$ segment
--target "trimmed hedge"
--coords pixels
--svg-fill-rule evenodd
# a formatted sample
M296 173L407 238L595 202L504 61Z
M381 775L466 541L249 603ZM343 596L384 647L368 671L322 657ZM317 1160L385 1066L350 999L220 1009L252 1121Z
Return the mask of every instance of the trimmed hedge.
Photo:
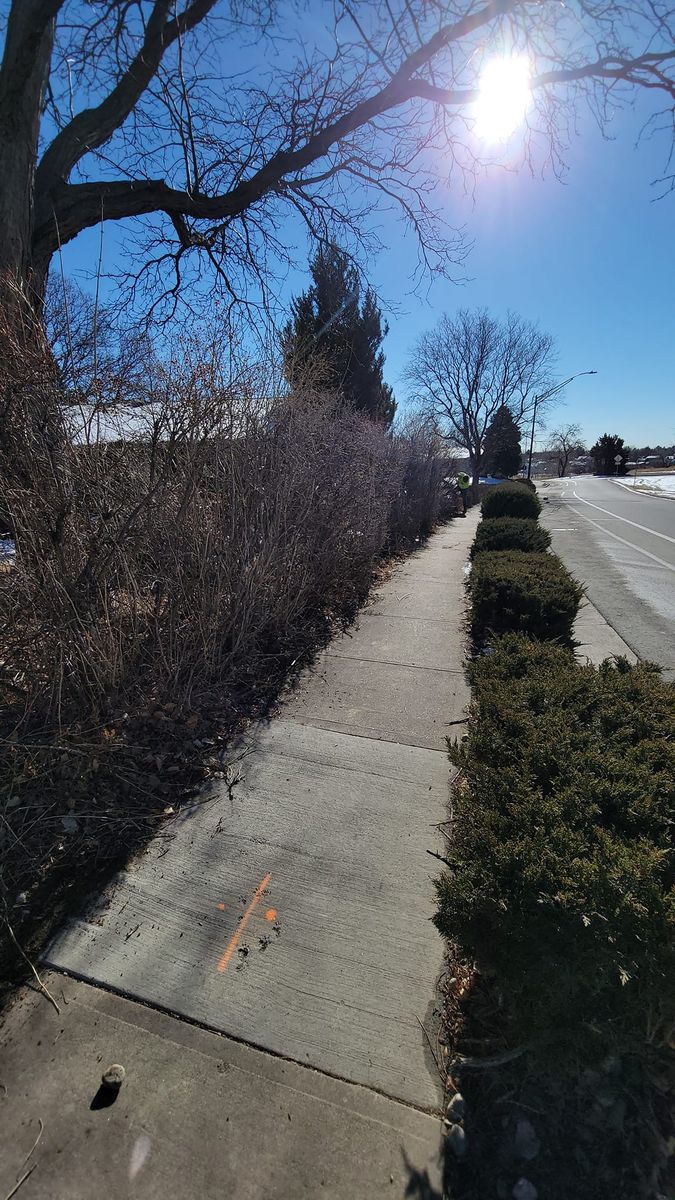
M494 971L507 1006L513 1043L533 1043L549 1056L557 1049L564 1055L601 1055L610 1047L623 1051L660 1043L672 1025L675 988L675 866L672 823L675 770L675 685L661 682L656 667L606 662L599 668L578 665L569 651L512 634L496 642L490 657L475 661L469 668L473 694L467 738L449 752L463 782L455 788L453 833L448 852L453 870L438 881L437 927L484 971Z
M499 550L518 550L543 553L548 550L551 541L549 533L534 520L529 518L520 518L503 517L484 519L479 523L471 550L471 558L480 552Z
M541 511L541 504L536 494L521 482L510 481L491 488L490 492L483 498L481 505L482 516L486 518L494 518L507 516L512 517L537 519Z
M572 628L583 591L554 554L514 551L483 552L476 555L469 578L471 602L471 631L475 646L480 648L493 636L509 632L522 632L534 638L558 640L567 645L572 644Z

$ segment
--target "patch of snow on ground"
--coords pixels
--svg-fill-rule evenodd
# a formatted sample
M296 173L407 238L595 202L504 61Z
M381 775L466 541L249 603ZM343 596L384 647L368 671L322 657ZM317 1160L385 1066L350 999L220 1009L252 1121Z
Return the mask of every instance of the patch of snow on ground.
M641 476L635 476L635 482L622 481L623 486L631 488L635 487L636 490L645 491L656 495L660 494L675 497L675 473L670 474Z

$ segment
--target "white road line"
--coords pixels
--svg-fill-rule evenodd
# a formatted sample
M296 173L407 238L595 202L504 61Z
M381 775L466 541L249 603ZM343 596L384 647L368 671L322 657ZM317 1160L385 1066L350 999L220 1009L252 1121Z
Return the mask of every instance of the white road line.
M630 520L590 502L581 497L574 491L574 497L581 502L590 506L606 514L613 518L618 519L653 536L661 538L675 545L675 538L669 536L655 531L649 528Z
M667 569L675 573L675 566L669 563L650 552L643 549L607 529L598 523L577 510L571 509L582 519L591 524L604 533L637 552L651 559Z

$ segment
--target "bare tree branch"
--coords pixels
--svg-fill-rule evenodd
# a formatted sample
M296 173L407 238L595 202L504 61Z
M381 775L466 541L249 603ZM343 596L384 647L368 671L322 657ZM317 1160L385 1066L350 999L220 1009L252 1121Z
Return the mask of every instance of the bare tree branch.
M568 466L573 455L583 453L584 449L581 440L581 426L571 423L557 428L550 433L548 441L548 448L557 454L557 472L559 477L565 476Z
M45 152L38 168L36 182L36 189L48 191L57 180L66 180L74 167L85 154L105 144L126 119L154 77L167 48L181 36L202 22L215 5L218 0L194 0L172 21L167 20L172 7L172 0L155 0L141 49L115 87L101 104L80 113L63 129L59 132Z
M524 56L530 65L531 101L522 134L522 163L533 166L538 158L560 176L579 111L589 107L602 129L637 90L665 98L675 112L675 14L669 0L561 3L549 0L334 0L327 39L308 46L301 16L288 8L271 25L269 0L60 0L12 0L9 21L35 39L49 14L58 16L54 55L42 55L31 95L35 108L25 134L31 146L21 161L22 181L13 167L21 137L0 138L0 202L4 186L9 198L0 213L8 233L0 253L0 269L20 256L33 272L38 297L53 251L99 220L136 218L142 274L144 254L173 295L176 275L205 286L199 255L220 284L246 295L247 278L260 286L259 262L271 250L291 265L288 218L313 237L349 241L362 255L378 244L374 211L396 207L405 225L416 233L422 271L454 271L466 250L461 238L442 224L442 201L434 208L433 194L457 175L470 193L483 165L495 160L476 130L475 109L485 64L495 55ZM673 140L672 114L653 125ZM29 218L19 221L20 199L30 193ZM37 129L46 148L36 168Z

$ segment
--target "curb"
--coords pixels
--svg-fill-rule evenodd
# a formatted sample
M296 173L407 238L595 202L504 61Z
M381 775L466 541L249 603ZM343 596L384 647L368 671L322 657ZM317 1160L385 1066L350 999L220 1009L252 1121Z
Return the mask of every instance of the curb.
M625 657L632 663L638 663L638 656L592 603L585 596L573 626L573 635L577 644L575 655L578 662L598 665L607 658Z

